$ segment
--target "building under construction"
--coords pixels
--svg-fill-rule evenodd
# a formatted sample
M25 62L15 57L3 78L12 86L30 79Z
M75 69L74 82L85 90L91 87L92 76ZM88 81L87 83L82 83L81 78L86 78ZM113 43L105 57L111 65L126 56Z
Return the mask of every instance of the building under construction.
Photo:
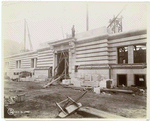
M80 86L86 82L92 86L98 86L101 80L105 80L112 79L112 85L117 86L121 85L130 86L132 85L146 87L146 73L147 67L146 56L147 32L146 28L144 29L131 30L131 31L115 33L110 33L107 27L103 27L76 34L72 37L56 41L52 41L45 43L41 44L40 48L35 51L24 52L19 54L13 55L5 58L5 74L11 78L17 77L20 72L25 71L31 72L30 79L34 80L39 79L43 80L51 78L62 77L62 79L70 79L71 83L72 83L76 86ZM107 84L107 80L105 83Z

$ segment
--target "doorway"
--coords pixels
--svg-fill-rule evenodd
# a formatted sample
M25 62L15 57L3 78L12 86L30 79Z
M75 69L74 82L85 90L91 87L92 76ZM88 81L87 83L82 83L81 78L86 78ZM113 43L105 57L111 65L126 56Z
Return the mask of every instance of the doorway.
M128 86L127 85L127 75L125 74L119 74L117 75L117 79L118 81L117 86L122 85Z
M134 77L135 86L144 87L146 87L146 75L142 74L141 75L139 74L135 74Z
M65 51L58 51L57 54L57 67L56 65L57 70L56 75L58 75L58 76L62 74L64 74L64 78L68 78L69 76L69 54L68 50L63 50Z

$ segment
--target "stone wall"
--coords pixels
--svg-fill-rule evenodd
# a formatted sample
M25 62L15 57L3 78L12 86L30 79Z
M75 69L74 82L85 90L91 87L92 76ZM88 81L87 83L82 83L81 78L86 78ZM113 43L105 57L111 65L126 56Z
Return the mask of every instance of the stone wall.
M127 76L127 86L135 85L134 84L134 74L146 74L147 73L146 70L148 69L144 68L146 69L112 69L111 74L111 76L114 81L114 85L118 86L117 85L117 74L126 74Z

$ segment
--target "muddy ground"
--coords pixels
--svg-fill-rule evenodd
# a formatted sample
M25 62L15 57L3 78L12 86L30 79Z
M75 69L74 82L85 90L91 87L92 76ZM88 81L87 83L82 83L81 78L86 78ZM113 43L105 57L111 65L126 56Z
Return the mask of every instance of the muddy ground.
M4 95L5 97L12 96L16 96L17 94L21 94L25 93L25 101L23 102L12 104L7 107L12 108L16 111L15 116L18 118L25 118L23 117L30 118L55 118L57 115L59 110L56 106L55 102L59 102L63 100L68 96L73 97L71 98L75 99L83 93L81 90L77 90L69 88L64 88L63 86L59 85L54 85L48 88L44 89L42 89L42 85L43 86L48 82L21 82L5 81L4 88ZM87 106L91 107L105 111L118 115L128 118L146 118L146 95L136 95L134 96L130 94L124 94L120 93L114 94L107 94L109 93L103 94L96 94L91 91L88 91L86 95L80 100L79 101L83 106ZM77 114L72 115L67 118L81 118L83 117ZM30 113L25 115L24 111L30 111Z

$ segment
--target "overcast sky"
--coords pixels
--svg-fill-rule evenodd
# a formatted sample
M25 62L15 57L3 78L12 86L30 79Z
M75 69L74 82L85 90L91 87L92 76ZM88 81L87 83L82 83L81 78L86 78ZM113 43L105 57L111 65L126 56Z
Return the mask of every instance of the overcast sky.
M2 36L3 40L11 40L16 41L20 43L23 43L24 39L24 20L25 18L28 24L32 42L34 50L35 48L36 50L39 45L39 43L48 41L53 40L62 39L64 35L64 37L66 37L66 33L70 34L72 25L76 25L75 26L76 33L86 31L86 6L88 3L89 19L89 30L97 28L104 26L108 26L109 22L109 19L112 19L114 15L117 15L123 8L127 3L118 3L90 2L49 2L51 1L41 2L33 2L29 1L23 2L11 2L3 1L2 4ZM146 27L147 15L147 9L146 4L142 3L129 3L125 10L122 12L120 16L123 16L123 31L127 31L133 29L142 28ZM28 42L28 37L27 40Z

